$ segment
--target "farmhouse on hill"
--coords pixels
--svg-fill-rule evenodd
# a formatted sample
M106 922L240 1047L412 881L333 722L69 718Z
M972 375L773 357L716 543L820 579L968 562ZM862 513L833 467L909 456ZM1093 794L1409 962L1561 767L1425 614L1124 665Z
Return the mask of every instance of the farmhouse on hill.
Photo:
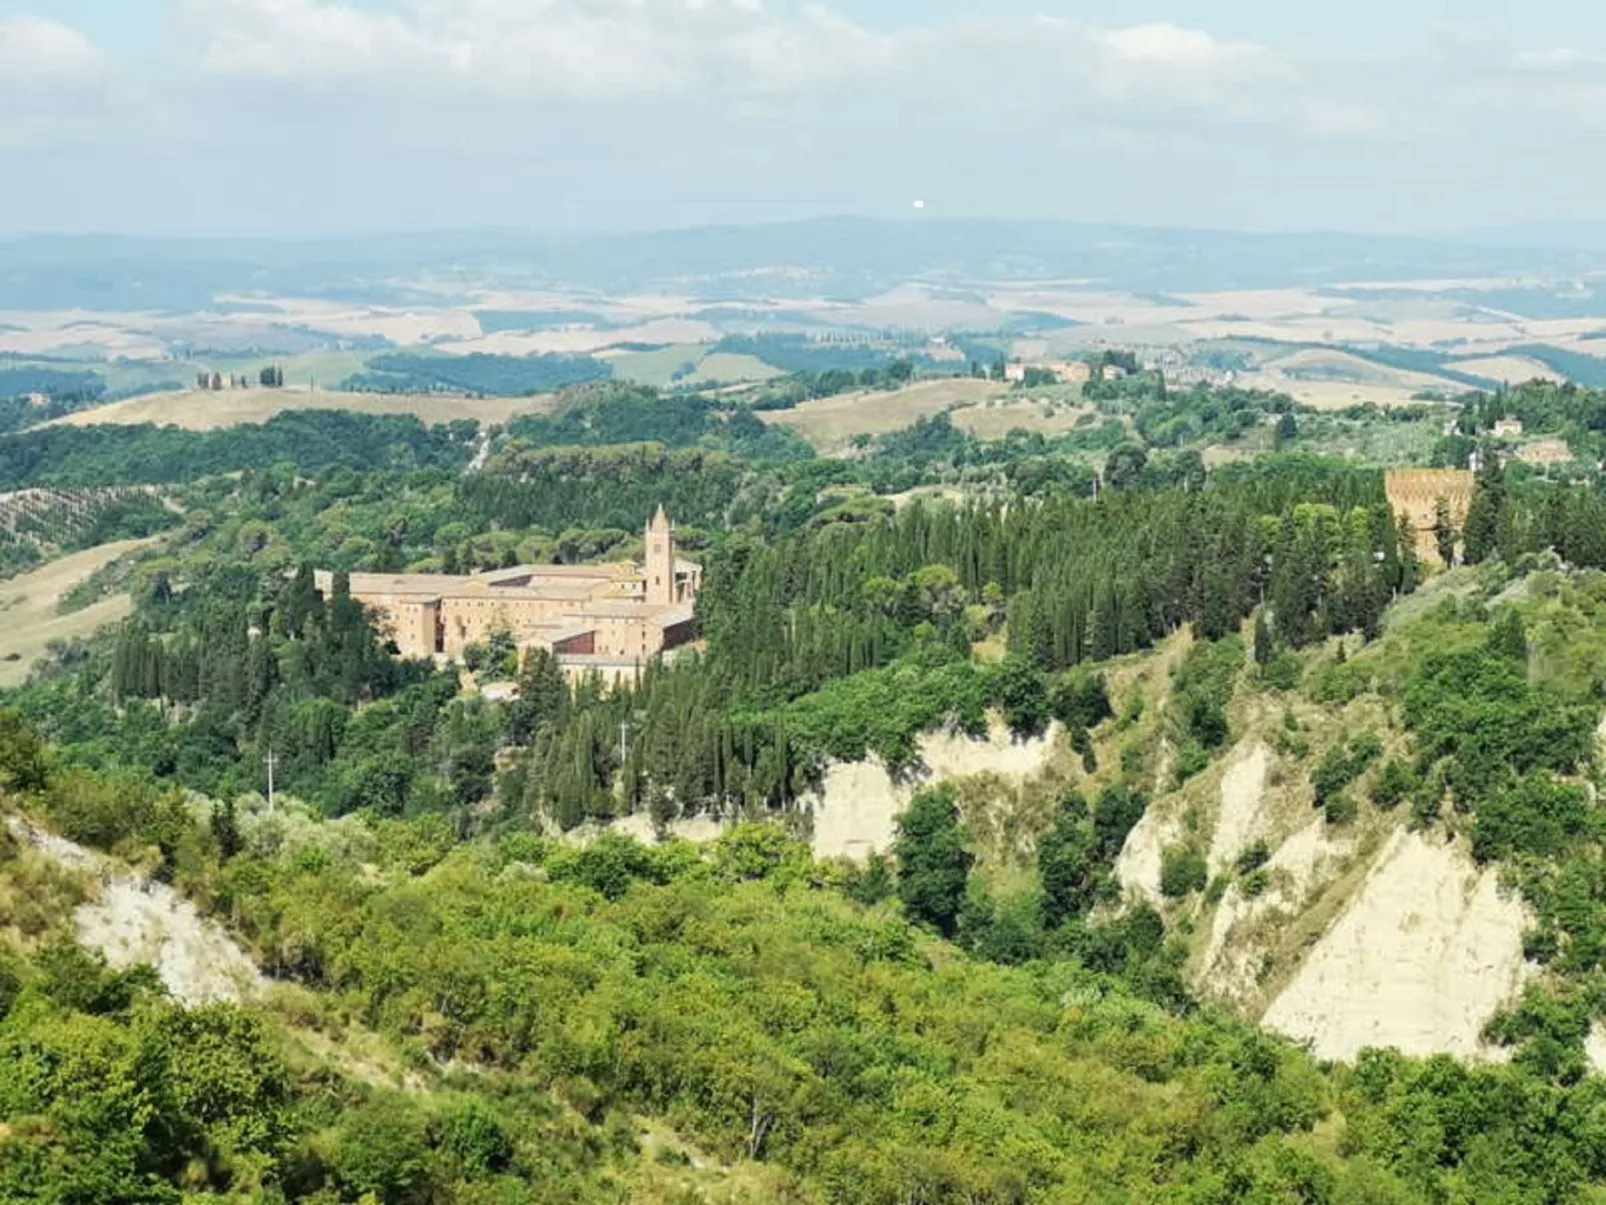
M529 565L470 575L351 573L350 595L374 613L377 623L405 658L460 658L467 648L505 631L523 649L541 648L551 652L572 679L594 672L611 682L634 680L646 662L697 640L695 603L702 581L702 567L677 555L674 526L661 506L646 529L645 563L622 562L594 565ZM333 589L333 573L319 571L316 586L327 596Z

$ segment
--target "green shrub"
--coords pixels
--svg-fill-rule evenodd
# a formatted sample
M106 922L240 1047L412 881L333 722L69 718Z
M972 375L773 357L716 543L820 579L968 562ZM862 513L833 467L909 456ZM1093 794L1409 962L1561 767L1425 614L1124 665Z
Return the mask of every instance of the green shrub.
M1259 668L1259 676L1263 685L1269 689L1281 691L1290 691L1297 688L1303 675L1303 664L1297 656L1284 652Z
M1261 839L1244 848L1239 854L1235 862L1237 872L1241 875L1248 875L1261 868L1270 860L1271 852L1266 841Z
M1592 814L1584 788L1559 782L1541 771L1528 776L1511 788L1495 792L1478 802L1473 840L1474 854L1481 862L1522 853L1554 858L1591 826Z
M1053 715L1068 729L1091 729L1112 716L1113 712L1103 675L1083 670L1075 670L1065 676L1056 684L1051 693ZM1135 694L1141 703L1141 696Z
M1242 883L1242 892L1249 899L1257 898L1263 894L1270 884L1270 875L1268 870L1263 867L1254 871L1245 878Z
M1371 659L1327 662L1305 678L1308 695L1317 702L1342 706L1376 687L1377 668Z
M1204 888L1208 880L1208 865L1203 854L1194 848L1184 845L1172 845L1162 852L1160 883L1162 894L1171 899L1179 899Z
M1373 733L1367 732L1357 736L1347 743L1333 746L1323 756L1311 775L1316 805L1327 811L1329 820L1335 823L1342 822L1333 819L1333 804L1349 785L1362 775L1382 753L1381 740ZM1346 820L1354 816L1354 804L1352 800L1336 806Z
M1323 811L1326 822L1331 825L1342 825L1352 820L1356 814L1357 808L1355 801L1348 791L1340 791L1325 799L1323 803Z
M1420 787L1420 779L1410 763L1402 758L1394 758L1386 763L1379 774L1372 791L1373 802L1382 810L1392 810L1409 797Z
M1287 732L1280 732L1274 742L1274 750L1280 755L1296 760L1303 760L1310 755L1310 746L1307 740Z
M1182 784L1208 767L1210 763L1210 755L1204 746L1195 740L1189 740L1178 750L1175 773L1178 785Z

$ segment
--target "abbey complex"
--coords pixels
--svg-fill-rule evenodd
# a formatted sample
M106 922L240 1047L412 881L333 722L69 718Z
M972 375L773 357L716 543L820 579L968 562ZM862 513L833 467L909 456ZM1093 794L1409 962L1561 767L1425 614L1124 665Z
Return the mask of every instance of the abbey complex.
M594 672L611 681L635 677L644 663L696 640L695 600L702 581L702 566L678 556L674 526L661 506L646 529L644 564L631 561L589 565L527 565L471 575L353 573L349 579L352 596L369 608L405 658L460 657L468 647L506 631L522 649L540 648L551 652L572 678ZM332 587L332 574L320 572L317 587L327 595Z

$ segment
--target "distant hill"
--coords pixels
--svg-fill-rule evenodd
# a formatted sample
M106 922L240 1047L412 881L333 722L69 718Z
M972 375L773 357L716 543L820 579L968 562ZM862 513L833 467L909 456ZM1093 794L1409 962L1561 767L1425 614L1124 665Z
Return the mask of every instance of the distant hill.
M0 241L0 309L197 310L232 292L259 292L405 305L428 297L400 282L429 279L432 286L555 285L616 291L674 284L710 301L801 296L864 297L903 280L969 281L1084 280L1097 286L1148 294L1228 289L1504 275L1568 277L1606 270L1606 250L1593 240L1576 249L1521 239L1510 244L1334 233L1252 233L1037 221L824 219L755 226L725 226L640 233L549 236L497 231L294 241L185 241L106 236L39 236Z

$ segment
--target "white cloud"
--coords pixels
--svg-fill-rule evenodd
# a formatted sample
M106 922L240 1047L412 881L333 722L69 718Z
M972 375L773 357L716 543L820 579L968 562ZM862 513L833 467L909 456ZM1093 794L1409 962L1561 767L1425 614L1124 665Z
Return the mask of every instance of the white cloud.
M384 81L400 86L441 84L507 94L560 95L599 100L686 91L700 86L736 85L761 91L802 86L884 60L891 43L820 6L810 6L792 20L769 15L756 0L415 0L401 12L376 13L325 0L189 0L188 15L204 39L203 64L218 74L287 80Z
M104 114L103 105L110 77L109 64L95 46L79 32L58 23L33 17L0 19L0 153L48 150L91 136Z
M1474 209L1503 188L1513 196L1598 195L1606 179L1594 153L1606 114L1606 46L1527 51L1477 39L1365 53L1260 44L1163 21L1110 26L1077 19L985 17L866 27L826 3L803 0L177 0L184 18L172 45L108 57L74 30L44 19L0 19L0 151L44 149L89 160L115 146L139 164L165 158L176 180L245 178L265 156L300 164L320 203L377 209L376 225L522 220L526 205L565 204L585 217L589 206L631 195L646 206L680 188L688 214L742 197L799 211L854 210L878 189L954 211L961 195L974 212L1022 211L1107 213L1231 223L1231 214L1286 211L1285 224L1393 222L1406 193L1427 207Z
M31 17L0 19L0 84L9 87L39 83L84 81L98 76L103 66L102 56L86 38L75 30L55 22Z
M791 13L772 12L757 0L413 0L396 12L365 11L334 0L189 0L188 13L203 39L203 63L218 75L298 82L314 80L409 88L428 86L520 96L556 96L603 101L727 89L759 95L856 85L874 89L900 85L947 93L977 77L1005 89L1040 88L1043 101L1078 93L1106 99L1250 107L1251 94L1292 83L1298 73L1266 46L1216 39L1206 32L1161 22L1111 30L1067 20L980 21L875 32L816 2Z

